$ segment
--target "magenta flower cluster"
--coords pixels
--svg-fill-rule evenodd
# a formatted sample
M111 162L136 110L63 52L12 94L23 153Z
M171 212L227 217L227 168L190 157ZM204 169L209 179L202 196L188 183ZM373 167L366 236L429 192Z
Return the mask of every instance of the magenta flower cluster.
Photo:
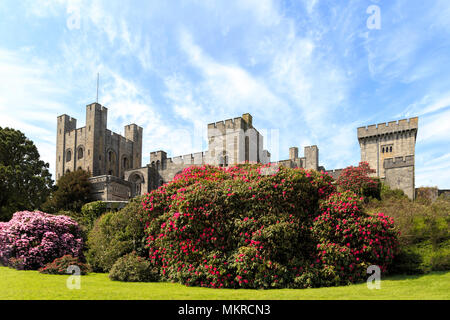
M0 262L4 265L9 265L14 267L28 270L33 269L37 269L52 261L56 258L69 254L75 257L81 257L84 244L79 226L74 220L69 217L61 215L57 216L38 211L24 211L15 213L9 222L0 223Z

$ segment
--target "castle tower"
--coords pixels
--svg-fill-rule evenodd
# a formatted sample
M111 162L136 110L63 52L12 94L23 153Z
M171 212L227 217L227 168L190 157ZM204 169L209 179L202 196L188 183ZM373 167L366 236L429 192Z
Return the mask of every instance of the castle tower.
M298 147L292 147L290 148L289 149L289 158L290 160L294 160L298 158Z
M415 146L418 128L418 117L408 119L404 119L376 125L370 125L366 127L359 127L357 130L358 139L361 150L361 160L369 163L370 167L376 171L374 175L380 178L393 188L397 188L402 189L412 200L414 197L414 166Z
M207 162L214 165L227 166L246 162L259 163L266 163L270 161L270 154L265 150L263 150L263 136L252 126L252 117L248 112L239 117L235 118L208 124L208 137L209 145L208 156L209 158Z
M133 143L132 158L132 162L130 165L131 168L140 168L142 165L142 144L143 128L138 126L135 124L131 124L126 126L125 127L125 138L132 141Z
M55 169L56 181L65 173L67 169L73 170L74 146L68 140L66 144L66 137L69 138L70 132L76 129L76 119L65 114L57 117L57 130L56 153L56 162Z
M93 103L86 106L86 145L85 147L88 151L85 158L86 163L93 176L104 175L106 168L106 153L105 138L107 122L107 108L104 107L97 103Z
M311 169L318 170L318 163L319 151L317 145L312 145L314 146L308 146L304 147L305 167L303 168L307 169Z

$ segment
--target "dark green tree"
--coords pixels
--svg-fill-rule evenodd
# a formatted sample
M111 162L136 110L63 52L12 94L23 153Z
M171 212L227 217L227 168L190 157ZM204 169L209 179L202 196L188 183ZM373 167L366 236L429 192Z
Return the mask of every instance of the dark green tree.
M90 175L87 171L80 169L74 171L65 173L58 181L56 185L56 189L49 197L43 206L44 210L51 213L56 213L62 210L80 212L83 205L91 201L90 190L91 185L88 179Z
M0 128L0 221L8 221L14 212L24 210L30 210L39 209L50 193L52 189L53 183L49 169L49 164L41 160L37 148L32 141L28 139L21 131L10 128Z

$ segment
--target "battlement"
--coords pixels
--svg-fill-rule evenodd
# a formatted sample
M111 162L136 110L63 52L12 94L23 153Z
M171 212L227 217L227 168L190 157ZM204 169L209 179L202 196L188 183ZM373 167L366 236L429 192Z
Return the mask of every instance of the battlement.
M229 119L208 124L208 130L216 129L217 130L221 132L219 133L225 134L227 129L228 130L236 130L245 129L245 125L243 120L241 117L237 117L233 119Z
M103 106L96 102L86 105L87 110L91 111L95 110L98 110L103 112L108 110L107 108Z
M143 130L143 128L133 123L133 124L126 125L125 128L126 131L137 130L138 132L142 132Z
M198 152L196 153L192 153L181 156L178 156L166 159L167 163L182 164L188 165L191 164L195 164L200 165L198 164L203 164L206 156L206 152Z
M385 169L398 168L410 166L414 166L414 155L407 155L409 156L402 157L388 158L384 160L384 164L383 164Z
M361 139L369 137L387 134L399 132L410 131L417 131L418 127L418 117L414 117L409 119L403 119L396 121L391 121L387 123L380 123L376 125L370 125L365 127L361 127L357 128L358 139Z
M57 117L57 125L60 126L64 126L64 132L68 132L74 130L76 130L77 119L74 118L67 115L68 114L64 114Z
M335 179L335 180L338 179L344 169L335 169L331 170L326 170L325 173L326 173Z
M252 124L252 116L248 113L244 113L241 117L237 117L232 119L229 119L208 124L208 131L214 129L216 129L220 131L220 133L225 134L227 130L245 130L253 127Z

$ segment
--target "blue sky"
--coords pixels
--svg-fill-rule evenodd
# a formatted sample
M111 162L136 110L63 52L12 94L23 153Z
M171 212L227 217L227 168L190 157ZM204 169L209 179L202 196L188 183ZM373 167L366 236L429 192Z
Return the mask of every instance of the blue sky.
M289 146L299 146L302 154L303 146L317 144L319 148L319 163L329 169L358 164L361 157L356 135L356 127L419 115L419 129L416 147L416 185L450 187L450 1L434 1L364 1L293 0L289 1L253 0L199 1L49 1L20 1L1 0L0 5L0 126L20 129L37 144L40 154L54 173L56 130L56 116L65 113L77 118L79 127L85 124L85 105L95 101L97 73L100 73L99 102L108 108L108 128L122 134L124 125L134 122L144 128L144 166L148 161L150 151L163 149L173 156L206 150L206 124L251 112L255 126L265 137L265 146L272 154L272 160L287 159ZM372 5L380 7L381 29L369 29L367 8Z

